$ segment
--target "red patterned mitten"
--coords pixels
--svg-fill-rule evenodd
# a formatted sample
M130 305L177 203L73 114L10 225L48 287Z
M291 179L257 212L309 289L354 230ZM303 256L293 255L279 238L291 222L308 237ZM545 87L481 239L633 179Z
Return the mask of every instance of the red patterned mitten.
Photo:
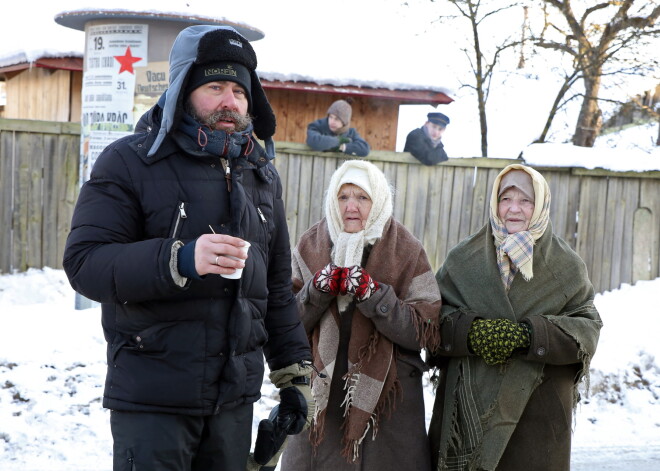
M346 277L344 283L346 295L347 294L353 295L357 302L361 302L366 300L379 289L379 285L364 269L357 265L347 268Z
M332 263L330 263L316 273L313 279L313 284L316 289L336 296L336 295L340 294L342 285L342 275L345 270L344 268L340 268Z

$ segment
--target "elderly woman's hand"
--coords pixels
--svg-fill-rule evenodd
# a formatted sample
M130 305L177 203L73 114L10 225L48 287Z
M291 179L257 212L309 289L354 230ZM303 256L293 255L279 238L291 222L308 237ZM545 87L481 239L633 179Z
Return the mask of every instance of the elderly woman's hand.
M344 289L345 293L353 296L358 303L366 300L379 289L379 285L362 267L355 265L346 269L347 271L344 281Z
M472 324L468 332L468 342L470 347L474 353L482 357L488 365L494 365L504 363L511 355L516 348L529 348L531 334L527 325L523 323L516 323L506 319L477 319Z
M332 263L330 263L316 273L313 279L313 286L318 290L336 296L340 294L346 294L343 281L346 275L346 268L338 267Z

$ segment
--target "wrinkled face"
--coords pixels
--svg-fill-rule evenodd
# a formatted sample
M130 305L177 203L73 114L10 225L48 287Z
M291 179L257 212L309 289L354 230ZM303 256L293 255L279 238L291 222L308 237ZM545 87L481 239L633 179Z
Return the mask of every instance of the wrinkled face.
M199 121L208 125L213 129L229 132L245 130L251 121L247 113L249 104L246 92L239 84L229 81L214 81L202 85L194 90L189 97L189 113Z
M336 132L344 126L344 125L340 119L335 115L333 114L329 114L328 117L328 123L330 130L334 133L338 133Z
M429 135L431 139L435 141L442 137L443 134L446 128L437 124L427 121L425 124L426 127Z
M509 234L527 230L529 226L535 208L535 204L534 200L527 196L516 187L510 187L499 197L498 206L498 216L503 222Z
M344 227L344 231L348 233L355 233L364 229L372 207L372 200L362 188L353 184L345 184L341 186L337 196L340 212Z

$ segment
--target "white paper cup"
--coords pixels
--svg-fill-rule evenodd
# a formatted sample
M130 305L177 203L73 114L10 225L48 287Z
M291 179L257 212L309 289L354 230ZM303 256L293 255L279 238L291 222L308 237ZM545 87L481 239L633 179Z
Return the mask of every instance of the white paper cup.
M243 269L244 268L237 268L234 273L230 274L221 274L222 277L229 279L240 279L242 275ZM249 242L245 241L244 240L245 245L241 248L244 252L247 257L248 251L248 250L251 244ZM235 260L239 260L238 258L231 256L227 255L228 258L231 258Z

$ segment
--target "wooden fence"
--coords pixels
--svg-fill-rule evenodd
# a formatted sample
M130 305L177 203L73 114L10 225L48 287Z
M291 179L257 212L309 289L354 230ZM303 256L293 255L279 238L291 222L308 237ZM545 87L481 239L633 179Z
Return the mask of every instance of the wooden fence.
M45 266L60 268L65 243L78 190L80 135L80 123L74 123L0 119L0 241L0 272L23 271L31 267L41 268Z
M549 182L552 194L551 217L555 232L567 241L585 260L597 292L618 288L622 284L660 277L660 172L614 172L561 167L537 168ZM46 266L60 268L63 249L78 189L79 125L74 124L0 119L0 194L3 203L0 209L0 273ZM465 237L479 229L487 220L490 189L497 174L505 166L518 160L477 158L456 159L431 167L422 166L407 153L375 151L368 158L381 168L395 189L394 215L423 242L434 270L439 268L449 249ZM312 152L302 143L278 142L275 163L282 178L287 217L293 245L306 229L321 218L324 192L334 171L347 156L341 154Z

